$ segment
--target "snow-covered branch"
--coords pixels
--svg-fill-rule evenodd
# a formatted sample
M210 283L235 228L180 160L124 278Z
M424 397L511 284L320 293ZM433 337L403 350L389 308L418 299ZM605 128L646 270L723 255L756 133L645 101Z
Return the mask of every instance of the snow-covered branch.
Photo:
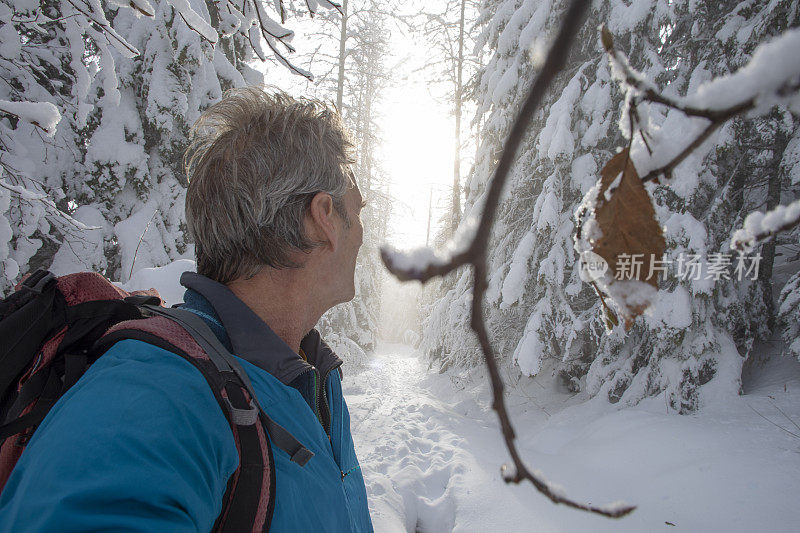
M755 212L749 214L745 219L743 228L734 232L730 245L731 249L749 253L757 246L769 240L779 233L792 228L800 224L800 200L797 200L786 206L779 206L767 213Z
M325 8L330 9L334 9L340 13L342 13L341 4L329 1L330 0L306 0L305 3L311 17L315 15L318 10L320 4L322 4Z
M555 503L617 519L628 514L636 508L625 503L602 506L581 503L573 500L557 489L538 472L530 470L522 460L515 444L516 435L504 400L504 386L499 370L495 353L490 342L483 312L483 301L488 285L488 269L487 258L489 239L503 188L529 123L553 80L565 65L570 47L573 43L591 3L584 0L573 0L565 13L556 38L511 129L487 192L483 210L471 241L464 247L455 246L454 251L448 258L431 251L416 251L409 256L385 248L381 250L382 258L387 267L398 279L427 281L432 278L443 276L462 266L469 265L473 267L473 294L471 308L471 326L477 335L489 373L493 396L493 406L499 417L504 439L515 470L504 477L507 483L518 483L529 480L538 491Z
M0 113L4 113L12 115L42 129L48 136L52 137L55 133L56 126L61 119L61 115L54 104L47 102L13 102L4 100L0 100Z
M692 94L682 98L668 97L653 83L631 66L625 54L615 48L611 33L604 26L601 30L601 41L608 54L613 73L632 94L631 112L635 113L636 106L643 101L658 104L680 111L687 115L708 120L707 126L675 156L670 160L653 168L638 168L644 182L654 180L661 176L670 177L673 170L698 148L727 121L736 116L746 114L763 115L777 103L786 103L790 108L800 111L800 53L800 29L789 30L777 38L758 47L747 65L732 74L714 79L702 85ZM651 153L659 153L658 147L647 146Z
M44 193L32 191L21 186L10 183L0 177L0 187L12 193L24 202L31 203L41 203L47 212L50 219L58 222L59 227L63 230L70 227L80 232L99 228L94 226L89 226L77 220L57 207L50 197Z
M66 0L74 9L86 17L89 22L100 30L100 31L108 40L112 44L125 56L131 58L139 55L139 51L114 30L105 16L98 0ZM136 10L141 13L141 8Z
M310 72L291 63L277 48L277 42L281 43L290 53L296 51L290 43L295 33L285 28L269 17L265 10L261 0L251 0L245 13L251 12L252 22L255 22L255 26L249 26L246 34L254 50L261 60L265 60L265 56L260 43L262 36L272 51L278 62L294 73L313 81L313 76ZM284 18L282 2L280 8L281 17ZM246 25L241 25L243 32Z
M201 15L194 11L187 0L167 0L168 2L179 15L186 25L201 36L205 40L214 45L218 40L218 33Z

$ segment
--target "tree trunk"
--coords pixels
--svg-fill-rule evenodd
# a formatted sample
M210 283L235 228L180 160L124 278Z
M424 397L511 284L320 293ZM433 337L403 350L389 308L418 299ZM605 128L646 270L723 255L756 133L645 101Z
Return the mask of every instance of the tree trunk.
M348 0L343 0L341 8L341 22L339 47L338 66L337 88L336 103L336 107L340 114L343 115L343 90L345 70L347 30L347 23L348 13L347 15Z
M767 169L768 175L768 184L765 210L768 212L776 208L780 203L783 180L783 174L781 166L783 155L788 143L787 135L776 126L772 159ZM764 284L765 303L768 310L767 325L771 331L775 323L775 315L774 300L772 292L773 286L772 281L776 250L776 238L772 238L762 245L758 276L760 282Z
M460 154L461 144L461 129L463 86L464 36L465 12L466 0L461 0L460 11L458 53L456 68L457 74L454 103L455 129L454 172L453 179L451 223L450 234L454 234L460 220L461 216L460 198L461 194L460 187L460 174L461 158Z

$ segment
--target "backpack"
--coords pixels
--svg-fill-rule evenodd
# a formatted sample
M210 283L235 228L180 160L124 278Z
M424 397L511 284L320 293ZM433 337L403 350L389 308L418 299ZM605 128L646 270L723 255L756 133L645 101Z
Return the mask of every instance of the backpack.
M117 342L127 339L140 340L177 354L197 368L204 376L231 428L239 455L239 465L229 480L221 511L212 531L265 531L269 529L275 501L275 474L271 445L286 451L295 463L304 466L313 455L286 430L270 419L260 407L247 374L200 317L189 311L164 307L155 289L127 293L93 271L57 277L41 268L22 281L15 292L0 302L0 424L0 492L4 486L33 433L55 403L86 371L91 364Z

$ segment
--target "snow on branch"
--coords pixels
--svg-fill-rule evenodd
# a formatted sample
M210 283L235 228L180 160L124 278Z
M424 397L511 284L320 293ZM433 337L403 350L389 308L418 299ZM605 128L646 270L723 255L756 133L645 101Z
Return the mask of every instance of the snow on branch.
M309 71L293 64L287 58L281 54L277 48L274 40L271 36L265 35L265 40L272 51L278 62L294 73L304 77L310 81L314 80L313 74Z
M779 233L800 224L800 200L797 200L786 206L778 206L767 213L755 212L750 213L745 219L743 228L735 231L732 237L730 245L731 249L740 251L744 253L749 253L757 246L769 240Z
M13 102L4 100L0 100L0 113L10 114L43 130L48 136L52 137L55 133L56 127L61 119L61 115L57 108L54 104L47 102Z
M149 17L154 17L155 13L154 9L148 0L108 0L109 3L121 7L134 9L133 10L141 15Z
M336 9L341 15L342 11L341 8L341 4L327 0L306 0L306 6L308 10L311 17L315 15L318 9L320 4L328 9Z
M748 64L732 74L714 79L700 86L693 94L680 98L667 97L650 81L631 66L625 54L615 48L612 35L607 28L601 27L601 41L608 54L613 73L629 91L631 107L631 122L636 122L636 108L641 101L659 104L680 111L687 115L708 120L707 126L674 157L665 163L649 168L647 163L637 161L637 167L644 182L654 180L661 176L670 177L673 170L725 123L733 117L747 113L756 116L766 114L775 104L786 103L795 113L800 111L800 29L789 30L772 41L762 44L757 48ZM647 145L650 155L663 151Z
M392 273L401 281L417 280L425 282L435 277L442 277L461 266L470 263L473 254L472 250L480 222L476 216L468 216L460 225L457 232L446 246L444 250L431 248L426 246L410 250L402 251L389 246L384 246L381 250L382 259Z
M552 81L564 67L569 50L578 33L586 12L592 3L584 0L573 0L566 11L557 36L513 124L487 193L483 210L469 245L447 257L431 251L416 251L411 254L402 254L387 248L381 250L382 259L389 271L401 280L419 280L423 282L435 277L440 277L462 266L469 265L473 267L473 296L471 306L471 326L477 335L489 373L493 398L493 407L498 415L505 443L512 460L515 471L504 475L506 483L519 483L525 480L530 481L538 491L554 503L614 518L625 516L634 510L634 506L616 503L604 506L581 503L571 499L561 490L557 489L538 472L530 470L522 460L515 444L515 433L504 399L504 386L485 323L482 304L487 287L487 263L488 241L503 188L527 127Z
M800 113L800 29L790 29L770 41L758 46L747 64L734 73L713 79L701 85L696 91L684 97L668 97L643 75L633 68L624 54L615 48L612 35L606 28L601 27L601 41L608 54L613 73L621 82L628 93L631 128L630 139L634 137L634 125L638 127L650 155L650 161L638 162L642 182L657 180L660 176L671 177L672 171L700 146L729 119L741 115L755 117L765 115L776 105L786 105L792 113ZM681 112L688 116L708 120L707 125L679 152L666 163L653 164L660 152L670 152L666 146L650 146L638 121L637 107L642 101L662 105ZM779 233L800 224L800 200L786 206L780 206L767 213L753 212L746 217L743 228L733 233L730 248L747 253Z
M4 173L0 172L0 187L5 189L14 194L22 201L28 203L38 202L42 204L53 222L57 222L60 228L64 230L70 227L80 232L84 232L88 230L99 229L97 226L89 226L77 220L57 207L50 197L46 193L32 191L24 187L10 183L1 177Z
M273 0L273 4L275 9L279 14L281 23L286 23L286 12L283 0Z
M139 55L139 51L114 30L109 22L106 18L99 0L66 0L76 11L88 19L89 23L95 26L118 51L128 58L132 58ZM132 3L127 7L131 7ZM141 10L136 11L141 13Z
M213 45L218 42L220 34L225 39L238 33L247 38L256 56L262 61L267 61L267 56L261 40L266 42L277 62L296 74L313 81L313 76L309 71L294 65L279 49L280 45L289 53L296 52L291 43L295 35L293 31L281 25L286 22L287 12L282 0L273 0L272 6L278 14L280 23L271 17L263 0L244 0L239 3L228 0L215 0L219 15L219 21L216 28L210 25L202 16L192 9L188 0L167 0L189 28ZM339 5L332 2L320 2L318 4L331 9L339 9ZM146 0L131 0L136 3L148 1ZM126 0L113 0L118 3Z
M281 42L290 53L296 50L289 44L294 36L294 32L285 28L271 18L265 10L263 5L259 0L254 0L253 4L255 8L258 21L261 30L265 37L271 37Z
M294 73L313 81L313 76L310 72L291 63L278 49L277 43L283 45L290 54L296 50L290 43L294 36L294 32L285 28L270 17L265 10L261 0L250 0L243 11L251 17L253 25L248 28L246 34L255 52L263 62L266 58L261 43L261 37L265 40L278 62ZM281 21L286 19L282 3L276 3L276 8L280 8ZM244 33L245 28L243 24L240 30ZM230 0L225 3L230 4Z
M166 0L180 16L189 28L197 33L204 39L214 45L218 40L218 33L201 15L194 11L187 0Z

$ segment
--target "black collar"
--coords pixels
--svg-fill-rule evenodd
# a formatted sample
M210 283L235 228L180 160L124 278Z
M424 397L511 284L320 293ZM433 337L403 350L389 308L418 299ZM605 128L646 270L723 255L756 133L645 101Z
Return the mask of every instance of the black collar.
M251 363L265 370L283 383L288 385L301 374L311 369L313 363L323 376L342 364L341 360L325 343L316 329L312 329L301 341L301 348L310 362L305 361L271 330L268 325L243 302L226 286L194 272L184 272L180 279L181 285L198 293L208 301L216 312L229 338L233 353Z

